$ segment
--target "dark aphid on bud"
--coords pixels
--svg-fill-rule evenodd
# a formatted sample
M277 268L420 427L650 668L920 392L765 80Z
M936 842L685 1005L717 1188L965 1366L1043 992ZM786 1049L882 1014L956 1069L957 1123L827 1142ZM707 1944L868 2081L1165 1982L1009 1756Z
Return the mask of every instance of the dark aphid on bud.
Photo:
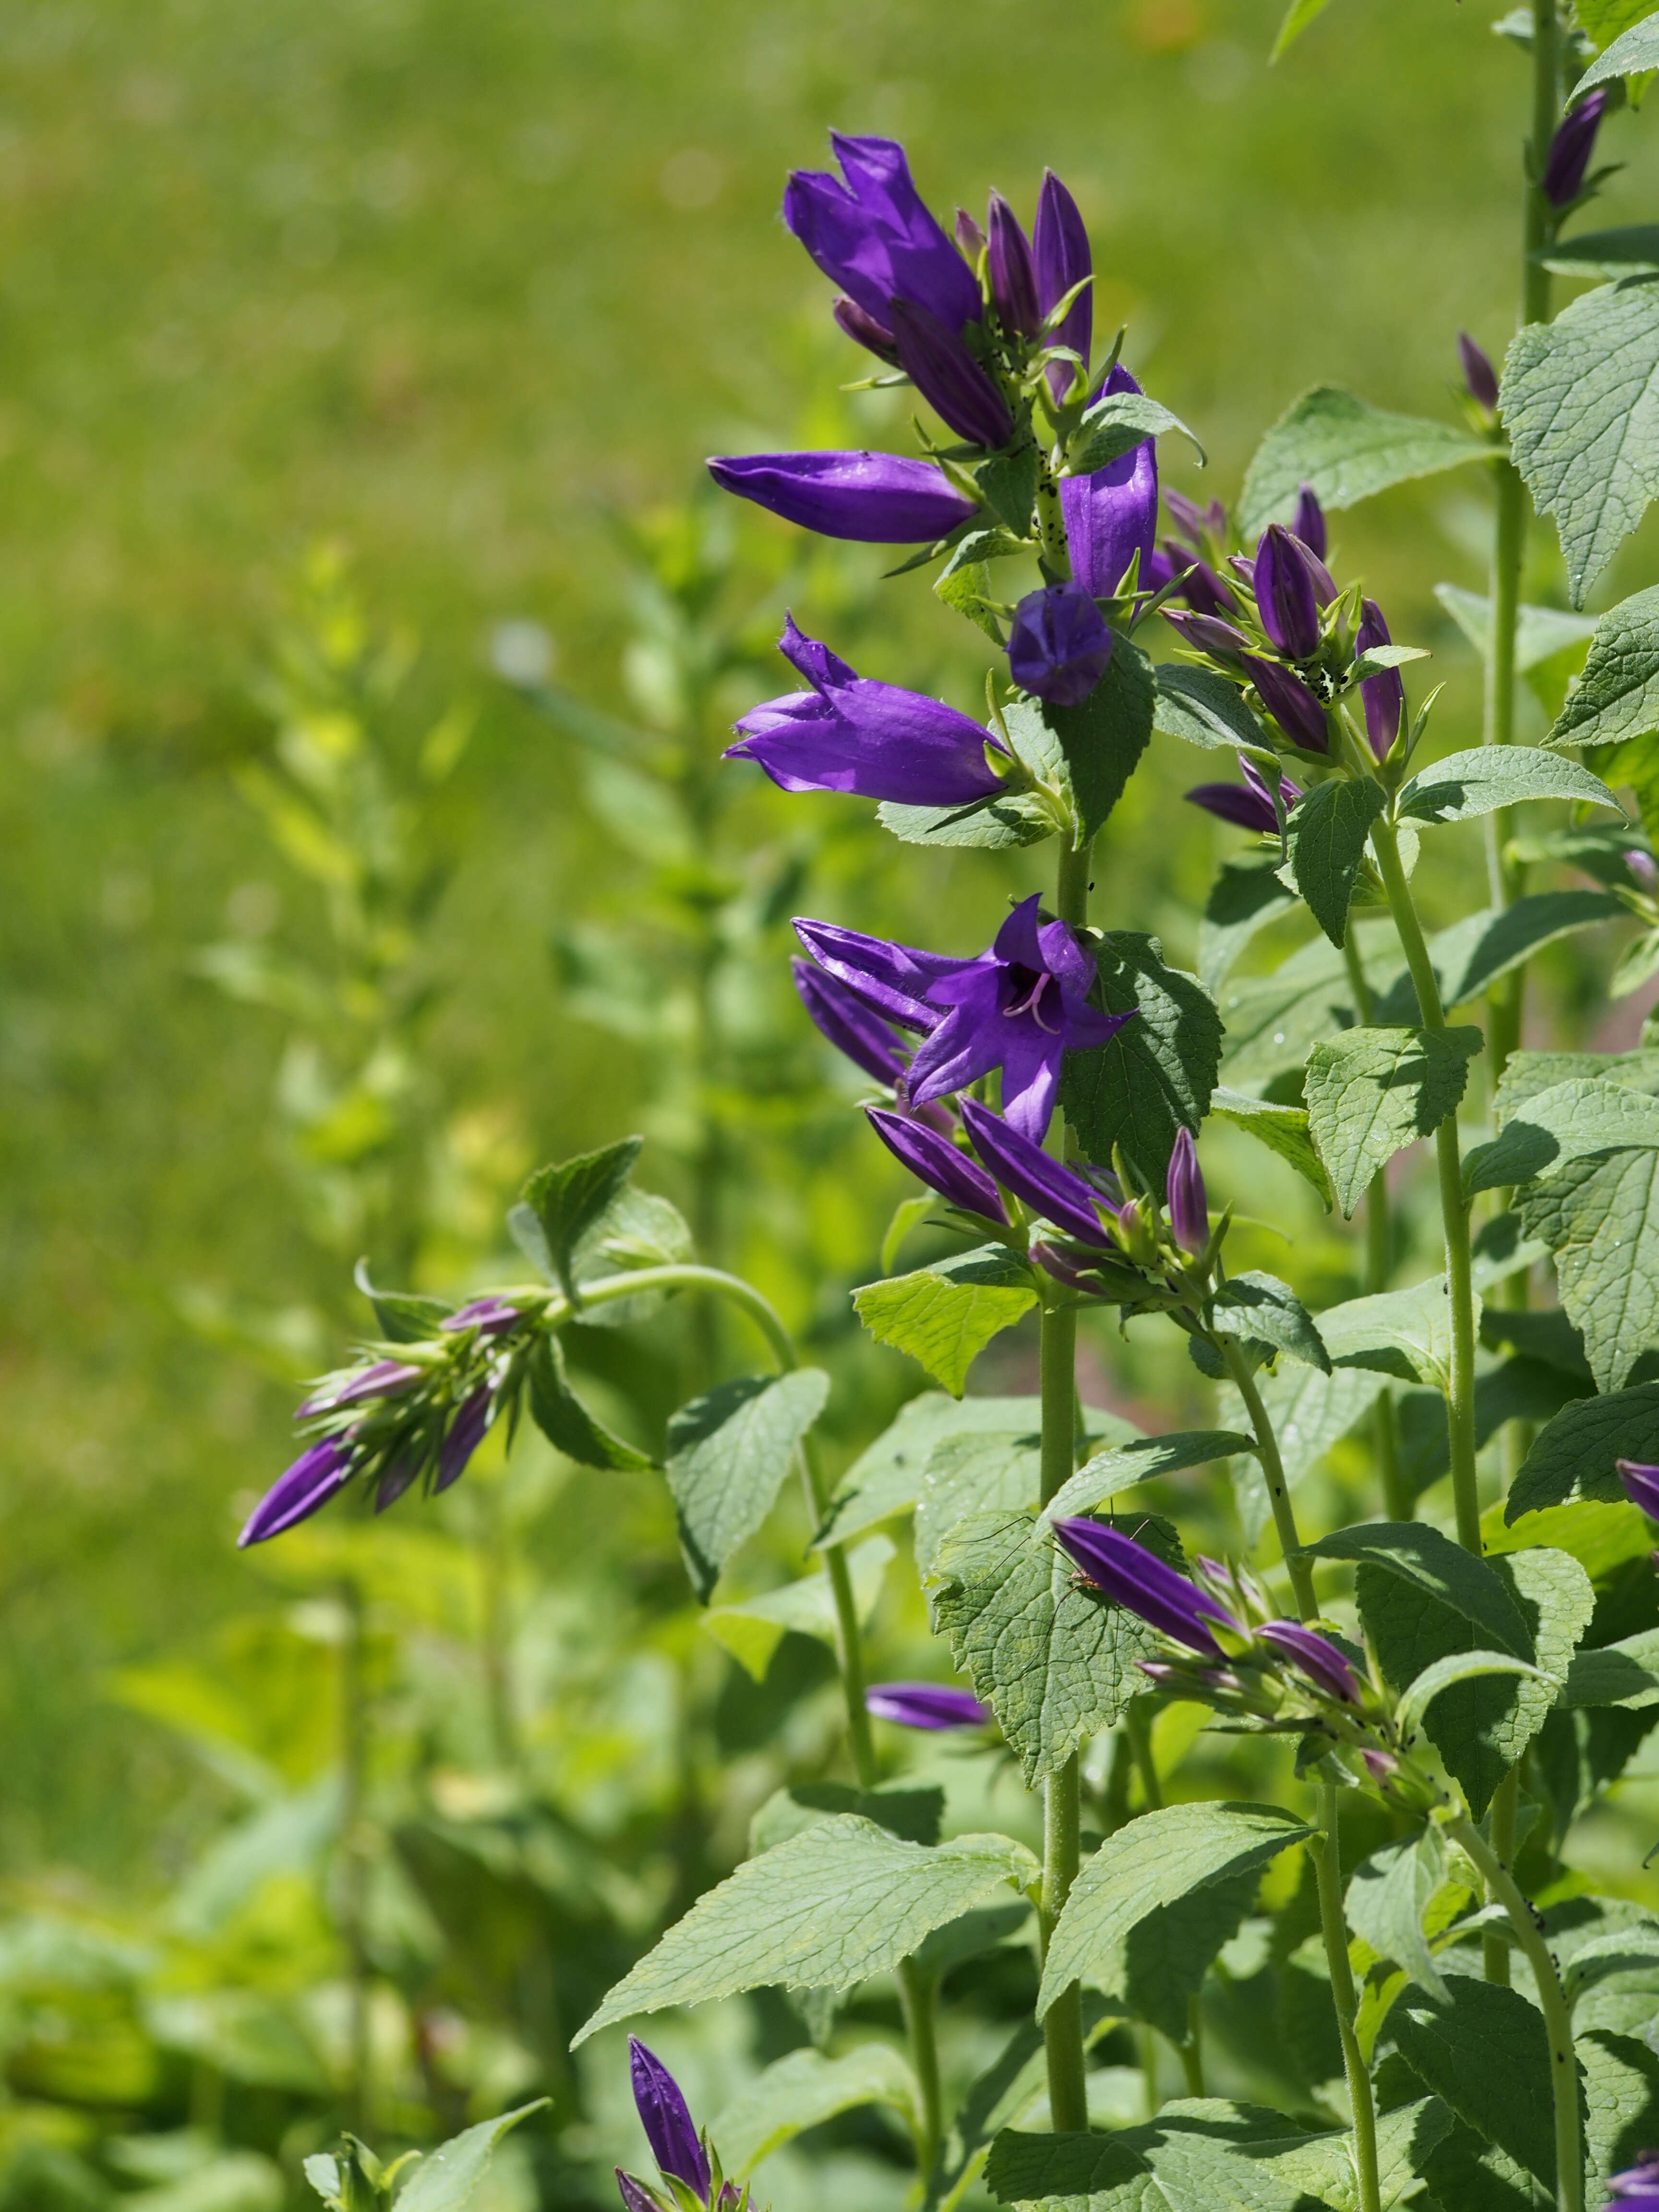
M1246 656L1246 665L1266 709L1282 731L1301 750L1322 755L1329 750L1329 734L1324 708L1292 671L1255 656Z

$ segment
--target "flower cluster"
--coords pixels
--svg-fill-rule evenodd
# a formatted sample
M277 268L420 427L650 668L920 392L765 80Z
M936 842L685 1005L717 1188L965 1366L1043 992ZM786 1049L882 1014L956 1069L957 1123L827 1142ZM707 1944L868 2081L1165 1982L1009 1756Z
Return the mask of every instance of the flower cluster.
M659 2058L635 2037L629 2040L631 2084L636 2108L661 2179L659 2189L617 2168L614 2177L626 2212L747 2212L750 2191L723 2179L705 2130L698 2132L679 2086Z

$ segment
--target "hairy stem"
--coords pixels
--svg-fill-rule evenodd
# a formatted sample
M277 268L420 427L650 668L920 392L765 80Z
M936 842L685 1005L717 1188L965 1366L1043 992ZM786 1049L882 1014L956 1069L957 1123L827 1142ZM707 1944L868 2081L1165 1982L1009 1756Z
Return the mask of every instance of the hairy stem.
M1276 1528L1297 1602L1298 1615L1304 1620L1312 1619L1318 1611L1313 1587L1311 1563L1302 1554L1300 1540L1276 1437L1247 1358L1236 1339L1224 1336L1218 1340L1224 1361L1244 1402L1259 1448Z
M1447 1403L1450 1461L1459 1541L1476 1554L1481 1550L1476 1466L1474 1393L1475 1340L1468 1211L1463 1197L1462 1159L1455 1113L1443 1120L1435 1134L1452 1331L1451 1376ZM1371 833L1394 921L1415 988L1422 1024L1431 1030L1448 1027L1437 981L1391 824L1379 819Z
M1583 2154L1580 2130L1577 2075L1569 2011L1556 1967L1528 1903L1505 1866L1471 1821L1462 1815L1447 1822L1447 1833L1464 1850L1483 1875L1489 1891L1504 1905L1518 1944L1530 1962L1548 2035L1557 2162L1556 2212L1584 2212Z
M1338 1821L1338 1786L1322 1781L1319 1790L1319 1818L1323 1834L1313 1846L1322 1929L1352 2113L1358 2188L1358 2212L1381 2212L1382 2202L1377 2154L1376 2112L1371 2082L1354 2030L1358 2001L1351 1966L1344 1915Z

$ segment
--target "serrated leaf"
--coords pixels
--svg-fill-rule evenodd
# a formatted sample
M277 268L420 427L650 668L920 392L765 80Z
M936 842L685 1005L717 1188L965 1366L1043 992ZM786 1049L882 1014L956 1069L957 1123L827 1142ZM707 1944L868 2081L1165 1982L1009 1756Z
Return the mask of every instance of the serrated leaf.
M1035 441L1028 436L1024 442L1012 450L996 453L977 465L974 472L981 495L989 508L1017 538L1024 538L1030 532L1039 478L1040 456Z
M1551 746L1601 746L1648 736L1659 729L1659 586L1632 595L1604 614L1598 621L1584 668L1548 737Z
M1637 526L1659 485L1659 287L1638 283L1598 288L1572 301L1553 322L1528 325L1511 342L1504 368L1499 406L1510 438L1511 455L1540 514L1554 518L1567 566L1570 599L1578 607L1624 539Z
M1576 889L1524 895L1506 909L1483 909L1463 919L1429 939L1428 951L1446 1011L1483 994L1503 976L1524 963L1546 944L1585 927L1629 916L1624 902L1606 891ZM1419 1012L1415 990L1407 971L1401 974L1375 1009L1378 1020L1410 1022Z
M883 802L876 810L879 823L901 841L918 845L992 850L1011 850L1035 844L1056 834L1057 827L1051 807L1039 794L1018 793L991 800L987 805L966 814L957 808L933 808Z
M996 1509L1018 1510L1036 1504L1041 1491L1041 1434L988 1431L942 1437L931 1449L919 1484L913 1539L916 1567L924 1578L932 1570L940 1546L957 1523L975 1514Z
M1403 1380L1431 1385L1443 1395L1449 1389L1452 1350L1452 1322L1445 1276L1440 1275L1403 1291L1376 1294L1328 1309L1320 1317L1320 1330L1334 1366L1363 1367Z
M1659 1630L1650 1629L1606 1646L1578 1650L1572 1660L1561 1703L1569 1708L1619 1707L1637 1711L1659 1704Z
M1337 387L1321 385L1303 394L1265 436L1249 467L1241 498L1240 531L1252 541L1268 522L1291 519L1303 482L1310 482L1326 510L1341 510L1394 485L1491 456L1491 447L1462 430L1431 420L1382 411Z
M1535 2212L1541 2200L1529 2174L1504 2152L1482 2138L1474 2130L1458 2123L1426 2158L1421 2172L1433 2195L1419 2202L1438 2208L1455 2207L1456 2212Z
M1659 2057L1645 2041L1592 2027L1577 2034L1575 2046L1583 2095L1585 2147L1591 2191L1588 2203L1606 2191L1613 2174L1627 2168L1650 2152L1659 2136Z
M864 1326L876 1340L914 1358L933 1379L960 1398L974 1358L995 1335L1018 1320L1037 1301L1030 1268L1005 1246L988 1244L903 1276L868 1285L853 1292L853 1304Z
M1195 977L1166 965L1158 939L1134 932L1104 933L1097 946L1099 1002L1108 1012L1137 1012L1107 1044L1086 1052L1066 1054L1059 1102L1089 1158L1109 1164L1114 1146L1119 1143L1156 1188L1162 1188L1178 1129L1196 1130L1209 1103L1219 1061L1222 1027L1217 1007Z
M1042 1512L1045 1522L1090 1511L1118 1492L1140 1482L1256 1449L1255 1437L1237 1431L1203 1431L1139 1438L1095 1454L1067 1480Z
M1086 845L1109 816L1152 736L1154 700L1152 663L1143 650L1121 634L1115 636L1111 661L1085 702L1077 706L1058 706L1035 700L1015 702L1004 710L1010 738L1023 761L1031 762L1046 750L1056 751L1064 767L1063 786L1079 826L1077 843ZM1044 746L1031 726L1041 725L1050 743Z
M643 1139L634 1135L604 1148L539 1169L525 1183L522 1198L542 1231L553 1276L574 1304L577 1297L574 1262L577 1247L620 1195L641 1149Z
M1272 975L1235 980L1220 993L1220 1009L1226 1025L1226 1066L1230 1081L1237 1087L1261 1083L1285 1070L1302 1070L1312 1045L1355 1025L1354 991L1344 957L1322 934L1288 956ZM1406 969L1391 924L1353 916L1350 925L1350 950L1357 952L1374 997L1382 1000Z
M1294 908L1297 900L1279 879L1277 853L1233 860L1224 864L1209 893L1200 927L1199 970L1203 988L1215 996L1243 951L1261 929Z
M1209 1111L1249 1133L1290 1164L1316 1192L1328 1213L1334 1198L1329 1177L1312 1139L1309 1114L1305 1109L1279 1105L1219 1086L1212 1092Z
M828 1573L821 1572L803 1577L744 1603L712 1608L702 1616L703 1629L733 1656L755 1681L764 1681L778 1647L788 1632L805 1635L834 1645L838 1623ZM866 1625L878 1600L885 1571L896 1550L887 1538L876 1535L851 1553L848 1562L860 1622Z
M1164 663L1155 667L1154 729L1204 749L1236 752L1240 747L1272 749L1272 738L1265 725L1246 702L1239 688L1214 669L1182 663Z
M1580 1499L1623 1503L1626 1498L1613 1465L1621 1457L1644 1463L1659 1462L1659 1383L1650 1382L1567 1405L1540 1431L1516 1478L1504 1514L1510 1526L1524 1513Z
M830 2059L811 2048L795 2051L770 2065L724 2107L711 2125L710 2133L726 2179L741 2183L765 2157L808 2128L820 2125L846 2111L874 2103L895 2110L912 2130L917 2125L920 2096L912 2070L900 2053L886 2044L872 2040L838 2059Z
M1499 1124L1516 1115L1526 1102L1556 1085L1577 1079L1615 1083L1659 1097L1659 1050L1647 1048L1616 1054L1520 1049L1510 1055L1493 1103Z
M1659 70L1659 15L1644 14L1636 21L1637 9L1615 0L1579 0L1577 15L1595 40L1607 48L1578 80L1573 94L1575 100L1596 85ZM1620 32L1607 45L1605 34L1617 25Z
M1474 1026L1434 1030L1399 1027L1352 1030L1334 1041L1316 1045L1309 1057L1305 1088L1310 1127L1345 1218L1351 1218L1377 1171L1404 1146L1431 1135L1457 1107L1466 1089L1469 1060L1484 1048L1483 1033Z
M1287 820L1286 842L1290 868L1298 890L1332 944L1341 947L1346 936L1348 910L1371 825L1386 809L1386 798L1380 786L1368 780L1331 781L1315 786L1296 802Z
M1629 1085L1576 1078L1534 1094L1504 1119L1498 1138L1470 1152L1465 1169L1466 1194L1525 1182L1583 1156L1616 1148L1659 1147L1659 1100Z
M764 1522L802 1439L821 1413L829 1395L829 1376L820 1369L805 1369L769 1378L740 1378L723 1383L678 1410L668 1424L665 1474L675 1504L683 1556L699 1600L706 1603L726 1563Z
M1449 1999L1439 1998L1413 1984L1403 1992L1390 2015L1389 2027L1403 2057L1419 2079L1472 2129L1554 2191L1554 2144L1547 2033L1539 2009L1517 1990L1460 1974L1449 1978Z
M1258 1379L1258 1386L1278 1443L1287 1482L1292 1486L1368 1414L1387 1381L1381 1372L1334 1365L1329 1374L1297 1366ZM1223 1405L1228 1415L1245 1420L1242 1401L1230 1392Z
M1281 1851L1313 1833L1306 1825L1277 1806L1206 1802L1171 1806L1143 1814L1109 1837L1081 1869L1051 1937L1036 2008L1040 2019L1073 1982L1085 1980L1180 2042L1188 2031L1187 2006L1214 1955L1247 1910L1261 1871ZM1224 1912L1205 1911L1205 1891L1225 1884ZM1192 1911L1182 1911L1188 1898L1199 1900Z
M1204 451L1188 428L1168 409L1142 392L1126 391L1106 393L1086 410L1067 457L1067 475L1089 476L1112 465L1152 438L1176 429L1188 439L1198 453L1200 465L1204 465Z
M1307 1557L1364 1563L1418 1589L1474 1625L1486 1641L1519 1657L1533 1658L1532 1636L1510 1587L1493 1565L1477 1557L1427 1523L1378 1522L1338 1531L1303 1547Z
M1386 1846L1363 1863L1350 1879L1344 1904L1348 1927L1382 1959L1392 1961L1438 1998L1447 1996L1445 1982L1430 1949L1422 1923L1428 1906L1445 1878L1444 1850L1437 1830L1429 1826L1418 1836Z
M551 2100L544 2097L471 2128L422 2158L401 2188L397 2199L398 2212L463 2212L488 2172L495 2148L503 2136L532 2113L547 2106Z
M1548 1687L1552 1704L1559 1687L1558 1680L1542 1670L1510 1654L1476 1649L1452 1653L1433 1662L1410 1682L1402 1696L1396 1717L1402 1740L1409 1745L1431 1708L1446 1691L1476 1680L1496 1676L1523 1676L1540 1681Z
M1586 769L1543 748L1510 744L1482 747L1454 754L1427 767L1409 779L1400 793L1396 808L1401 817L1437 824L1463 822L1528 800L1560 799L1599 805L1620 811L1613 793Z
M588 1411L569 1385L565 1372L562 1351L556 1336L543 1334L531 1354L528 1370L531 1413L538 1428L556 1449L580 1465L607 1469L643 1469L654 1464L650 1457L608 1430Z
M991 578L988 568L982 562L959 562L954 560L935 580L933 591L943 603L970 621L999 647L1004 643L1002 624L991 602Z
M1253 1269L1231 1277L1214 1291L1209 1309L1215 1328L1246 1340L1265 1344L1309 1366L1328 1373L1331 1364L1328 1352L1312 1316L1288 1285L1270 1274Z
M843 1990L895 1966L932 1931L983 1902L1007 1881L1024 1888L1038 1877L1037 1862L1025 1847L1003 1836L965 1835L932 1850L903 1841L857 1815L842 1814L749 1861L702 1898L611 1993L574 2039L574 2048L610 2022L672 2005L695 2004L765 1985Z
M1659 1151L1644 1146L1586 1155L1553 1166L1547 1179L1518 1193L1516 1206L1528 1233L1543 1240L1555 1261L1561 1304L1580 1331L1598 1388L1605 1392L1620 1389L1659 1328Z
M1596 627L1595 618L1552 607L1522 605L1516 611L1514 666L1521 674L1590 639ZM1435 597L1483 660L1489 656L1491 638L1491 604L1489 599L1444 581L1434 586Z
M947 1638L955 1665L969 1674L977 1696L993 1707L1006 1738L1019 1757L1028 1787L1053 1772L1090 1736L1116 1720L1127 1699L1145 1686L1138 1662L1154 1656L1157 1637L1139 1618L1091 1588L1074 1585L1070 1564L1029 1512L986 1511L963 1519L945 1537L931 1574L928 1602L934 1631ZM1175 1548L1162 1526L1139 1515L1122 1524L1141 1539L1155 1534L1163 1540L1151 1547L1163 1557Z

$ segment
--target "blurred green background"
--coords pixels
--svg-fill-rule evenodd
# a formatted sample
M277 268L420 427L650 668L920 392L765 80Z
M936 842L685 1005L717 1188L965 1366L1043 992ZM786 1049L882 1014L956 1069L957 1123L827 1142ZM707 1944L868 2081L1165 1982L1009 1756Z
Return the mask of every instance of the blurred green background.
M1028 219L1045 162L1067 179L1094 235L1098 331L1126 321L1129 363L1207 442L1206 477L1170 446L1176 481L1230 497L1261 431L1310 382L1345 382L1381 404L1448 415L1460 324L1499 352L1513 313L1524 65L1474 3L1343 0L1269 73L1277 0L627 0L605 9L514 0L14 0L0 17L0 731L5 872L0 1056L6 1475L0 1536L0 1864L27 1905L134 1914L168 1898L238 1805L228 1741L307 1782L331 1758L325 1713L342 1560L316 1547L286 1566L234 1553L239 1517L284 1460L292 1387L368 1322L349 1267L453 1289L489 1273L501 1211L531 1164L643 1127L646 1182L697 1210L866 1399L835 1416L843 1460L918 1379L853 1337L843 1291L867 1275L902 1178L844 1130L852 1088L817 1055L784 981L782 919L806 896L832 918L975 945L1035 862L899 854L842 802L786 802L726 769L690 842L592 771L608 735L497 672L550 676L560 697L669 734L691 797L732 713L779 684L764 647L786 599L869 672L975 702L982 664L917 580L881 585L874 554L813 551L750 512L680 516L706 452L906 439L901 409L835 391L860 373L776 210L787 168L823 163L829 126L902 136L933 204L978 206L994 183ZM684 1614L667 1516L647 1477L595 1485L536 1457L434 1514L411 1501L362 1559L382 1577L406 1771L499 1765L474 1662L495 1556L535 1636L510 1656L539 1757L588 1815L654 1832L675 1793L668 1659L727 1701L721 1757L811 1758L812 1672L765 1710ZM338 974L340 915L270 804L273 733L328 713L388 639L364 692L392 766L406 943L390 948L414 1059L377 1060L367 1137L307 1104L306 1017L263 976L274 946ZM1443 739L1478 733L1479 672L1431 596L1434 581L1483 582L1484 490L1466 473L1337 520L1340 559L1385 601L1396 635L1444 653ZM1102 841L1095 912L1194 957L1195 914L1228 834L1177 804L1201 764L1160 745ZM682 1332L661 1375L595 1346L590 1364L640 1434L736 1344ZM1097 1395L1129 1408L1192 1385L1161 1350L1127 1364L1103 1336ZM1659 165L1641 119L1608 130L1615 221L1640 212ZM1350 1248L1274 1184L1315 1279L1342 1284ZM740 1851L747 1784L680 1872L693 1887ZM705 985L725 994L723 1061L694 1066L689 1007ZM1550 973L1567 1036L1589 1003L1597 955L1569 954ZM734 641L721 665L683 678L707 599ZM643 1889L617 1924L646 1927L673 1885L641 1842ZM893 1603L892 1649L915 1659L916 1607ZM277 1947L332 1941L301 1909ZM1474 843L1446 900L1480 897ZM1644 576L1639 540L1605 597ZM205 1716L207 1684L253 1704ZM1545 546L1530 595L1555 592ZM610 1590L638 1612L601 1623Z

